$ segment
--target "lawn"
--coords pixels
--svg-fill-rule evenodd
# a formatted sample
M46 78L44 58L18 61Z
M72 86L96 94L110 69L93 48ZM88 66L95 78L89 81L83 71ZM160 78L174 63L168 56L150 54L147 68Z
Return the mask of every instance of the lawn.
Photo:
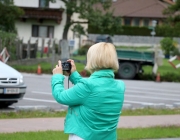
M180 68L176 69L173 67L171 65L168 61L168 59L163 59L163 63L160 67L159 65L157 72L160 73L161 79L161 81L166 81L170 82L175 81L173 82L178 82L180 81L178 77L180 77ZM21 65L9 64L16 69L21 72L34 73L38 72L37 71L38 62L34 64ZM141 76L141 74L136 77L137 80L153 80L154 82L155 78L152 74L153 68L152 66L143 66L144 73ZM77 70L79 73L83 71L85 67L86 56L84 55L77 55L75 56L71 56L71 59L77 60L79 61L75 61L77 69ZM51 63L45 62L41 62L40 65L41 65L42 73L51 74L52 74L52 69L53 67ZM136 48L136 51L143 51L147 50L147 51L152 47L143 46L145 47L128 47L122 46L118 48L125 49L127 49L128 48L132 50L132 48ZM176 60L172 62L176 65L179 64L180 64L180 60ZM118 78L118 74L116 74L116 78ZM90 73L87 73L87 77L89 74ZM81 61L83 62L80 62Z
M171 138L180 137L180 127L172 126L167 126L165 127L159 127L141 128L129 128L125 129L123 128L117 129L117 132L118 140L136 140L148 138L167 138L165 137ZM42 131L44 132L38 131L40 132L26 132L8 133L0 133L0 139L3 140L42 140L66 140L68 139L68 135L66 133L65 135L63 131Z
M172 67L168 61L168 59L163 59L163 65L161 66L159 66L158 71L159 72L162 74L169 73L175 73L180 75L180 69L176 69ZM29 65L24 66L26 65L11 65L11 66L20 71L25 72L34 72L36 73L37 68L37 64L27 64ZM40 64L42 69L44 73L51 73L51 69L52 69L51 63L43 62L41 63ZM73 56L72 59L80 60L84 61L86 60L86 56L84 55L80 55L76 56ZM84 70L85 65L82 63L76 63L77 70L80 72L80 71ZM150 73L152 73L152 67L150 66L145 66L143 67L144 71L145 74ZM180 62L179 60L174 61L175 64L179 64Z
M180 69L176 69L170 65L170 62L169 64L168 59L163 59L163 65L158 67L158 73L159 71L161 75L163 75L169 73L174 73L179 75L180 77ZM145 74L150 73L152 73L152 68L154 67L148 66L144 66L143 69ZM179 60L177 60L173 62L175 65L179 64L180 62Z
M10 112L6 112L0 111L0 119L4 119L21 118L39 118L56 117L65 117L66 113L66 111L62 112L63 111L52 111L54 110L48 111L42 111L38 110L30 111L26 110L28 111L22 111ZM180 114L180 108L170 109L161 109L149 108L145 108L143 109L134 109L136 110L130 109L123 109L121 115L122 116L133 116L156 115L167 115Z

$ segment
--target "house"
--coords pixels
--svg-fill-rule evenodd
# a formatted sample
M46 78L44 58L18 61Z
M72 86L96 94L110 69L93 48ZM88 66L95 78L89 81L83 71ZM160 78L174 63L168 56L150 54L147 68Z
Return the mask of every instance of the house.
M152 27L155 22L157 26L161 26L163 22L166 17L167 16L163 15L163 11L170 5L174 4L177 0L113 0L113 2L111 8L114 12L114 17L119 16L122 18L120 25L142 27L146 27L153 30L149 30L149 36L140 36L120 35L116 35L112 37L114 44L118 46L118 45L127 46L152 46L152 44L159 44L159 43L162 38L163 37L157 37L155 36L156 32L155 33L155 28ZM89 33L89 40L95 41L97 37L97 34ZM96 8L100 9L101 7L100 5L96 5Z
M14 4L24 10L25 14L16 22L16 26L18 33L19 38L22 39L24 43L28 43L29 38L32 43L39 39L38 46L41 47L42 45L42 40L44 37L45 41L44 46L47 46L49 39L55 40L57 45L60 39L62 39L63 33L64 28L66 23L66 8L64 3L60 0L56 0L56 3L46 3L45 0L14 0ZM162 12L168 5L173 4L176 0L113 0L112 7L110 8L114 9L114 16L122 16L122 25L139 26L151 26L153 20L156 20L158 25L161 25L163 21L166 17L164 16ZM70 29L68 33L68 40L72 43L74 47L73 49L77 49L79 47L80 41L74 34ZM72 19L79 20L77 14L74 14ZM81 36L81 40L87 39L86 36ZM84 28L88 28L88 25L83 24Z
M175 0L113 0L112 6L111 9L114 10L114 15L115 17L118 16L122 17L122 25L135 26L150 26L152 25L152 21L155 20L157 21L157 25L161 25L164 19L166 18L164 14L163 16L163 10L169 6L170 5L174 4Z
M66 8L64 3L60 0L56 0L55 4L50 2L46 4L45 0L14 0L14 5L15 5L23 9L25 14L19 19L15 23L17 30L19 38L22 39L24 43L27 43L30 38L31 43L34 43L38 38L38 43L39 49L42 45L42 39L45 39L44 47L46 47L48 44L49 39L54 40L56 40L55 41L57 45L62 38L63 35L63 31L66 23ZM75 37L73 31L72 33L71 28L68 33L68 40L72 42L71 43L75 41L74 47L77 48L78 46L79 39ZM72 18L76 19L78 18L77 14L74 14Z

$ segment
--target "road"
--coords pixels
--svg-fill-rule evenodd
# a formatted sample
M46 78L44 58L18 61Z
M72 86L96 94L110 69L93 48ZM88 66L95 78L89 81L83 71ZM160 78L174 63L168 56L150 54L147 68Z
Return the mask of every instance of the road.
M124 106L124 108L132 108L153 107L168 107L170 108L180 106L180 83L157 82L151 81L142 81L128 80L124 80L126 87ZM31 74L23 73L24 79L27 86L27 91L23 99L24 100L21 100L17 103L12 105L11 107L14 108L48 108L46 107L52 108L56 110L64 110L68 107L67 106L58 104L53 98L51 94L51 75L41 74L43 75ZM66 78L64 84L65 82L65 87L67 90L68 83L68 79ZM71 82L70 84L70 88L72 86Z

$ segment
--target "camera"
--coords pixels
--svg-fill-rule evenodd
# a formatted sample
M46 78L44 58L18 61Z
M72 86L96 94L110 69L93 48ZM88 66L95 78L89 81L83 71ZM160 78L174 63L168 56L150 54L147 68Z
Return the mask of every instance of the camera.
M63 62L61 63L63 71L70 71L71 69L71 63L69 62Z

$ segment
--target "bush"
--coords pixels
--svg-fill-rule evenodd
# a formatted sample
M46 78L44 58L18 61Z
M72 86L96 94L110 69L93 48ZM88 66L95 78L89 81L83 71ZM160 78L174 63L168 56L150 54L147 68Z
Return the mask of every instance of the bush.
M170 55L170 52L174 52L175 48L176 48L176 44L177 44L172 38L168 37L167 37L165 38L164 38L160 41L161 47L164 51L165 55Z
M161 81L166 82L180 82L179 75L180 77L180 74L174 73L166 73L160 76ZM135 78L138 80L152 81L156 81L156 76L153 75L149 73L150 74L145 74L139 75Z
M90 46L88 45L87 45L80 47L78 50L78 55L86 55L88 50Z

